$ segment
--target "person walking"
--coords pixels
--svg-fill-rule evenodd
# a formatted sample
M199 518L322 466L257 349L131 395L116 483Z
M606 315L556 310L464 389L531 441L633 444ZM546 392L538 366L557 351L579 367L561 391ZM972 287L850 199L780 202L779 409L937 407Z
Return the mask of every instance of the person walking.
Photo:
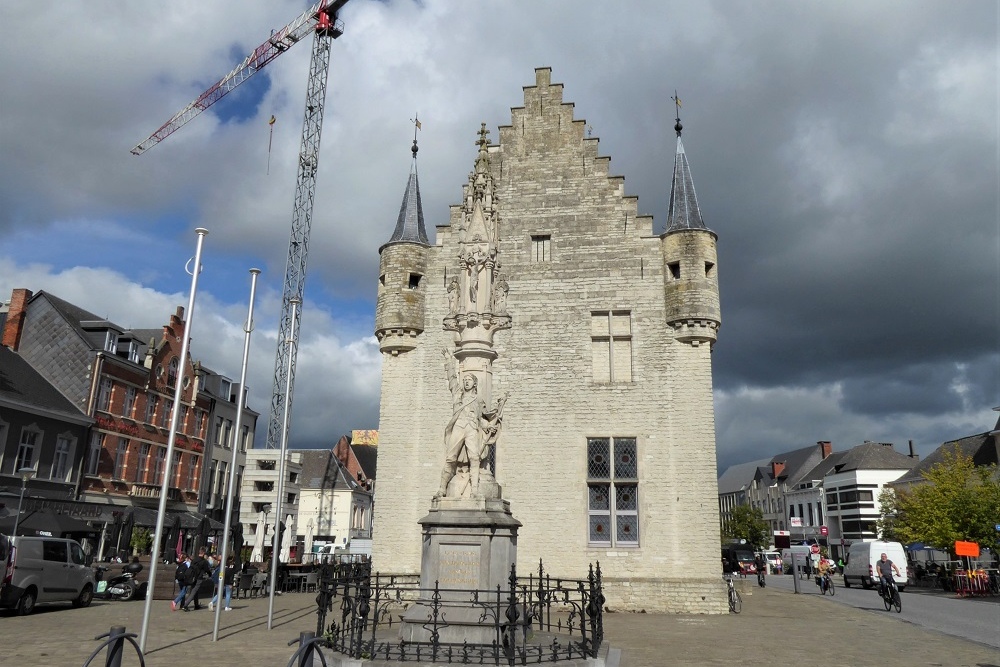
M232 591L236 573L239 569L235 562L234 556L230 554L227 559L227 563L222 573L223 579L223 593L225 601L224 611L232 611L231 605ZM210 610L214 610L214 605L220 603L218 588L209 605ZM218 582L218 568L213 575Z
M188 577L188 570L191 563L191 558L186 554L182 553L178 555L175 573L175 580L179 588L178 595L171 601L171 610L176 611L185 598L188 587L187 583Z
M188 571L188 575L189 589L181 607L183 611L190 611L190 607L193 601L195 611L201 608L199 603L200 589L203 582L210 576L211 570L211 566L206 558L206 547L200 547L198 556L191 560L191 564Z

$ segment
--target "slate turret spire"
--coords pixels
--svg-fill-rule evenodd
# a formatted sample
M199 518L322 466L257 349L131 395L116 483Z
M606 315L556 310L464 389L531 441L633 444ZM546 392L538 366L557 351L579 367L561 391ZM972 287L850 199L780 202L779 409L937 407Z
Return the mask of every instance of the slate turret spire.
M423 279L427 269L427 253L430 247L425 229L417 175L416 159L418 150L416 132L421 126L416 116L413 120L415 126L411 168L395 229L389 241L380 248L380 273L376 306L376 335L382 352L397 355L415 348L424 329L426 290L427 286Z
M681 139L682 126L679 117L680 101L675 92L676 125L677 143L665 233L661 236L664 265L666 319L677 340L697 347L703 343L714 344L721 324L721 316L718 286L716 234L705 226L696 197L687 159Z
M696 229L707 230L698 203L688 162L681 137L683 127L680 121L679 114L681 103L675 92L674 99L676 114L674 127L677 137L675 160L668 210L666 226L666 232L670 232L685 229Z
M429 245L425 229L417 172L417 155L418 149L416 133L420 126L419 121L415 120L415 131L413 143L411 148L412 156L411 168L406 188L403 197L395 229L388 243L404 242L417 243Z

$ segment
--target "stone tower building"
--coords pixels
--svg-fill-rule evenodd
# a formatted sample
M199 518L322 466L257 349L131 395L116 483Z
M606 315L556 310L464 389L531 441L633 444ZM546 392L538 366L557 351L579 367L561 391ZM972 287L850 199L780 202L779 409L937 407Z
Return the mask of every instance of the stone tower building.
M587 137L585 121L573 119L573 105L563 101L563 85L551 83L551 69L539 68L534 86L524 87L524 106L512 108L511 124L500 128L498 145L490 145L483 128L475 170L432 245L426 235L414 161L395 231L381 253L375 332L384 355L380 412L379 481L374 524L374 567L383 573L420 573L421 520L437 490L444 453L444 431L453 413L448 381L442 368L442 351L459 343L451 285L457 275L468 281L468 258L460 256L480 168L487 169L498 233L494 271L503 294L490 296L492 311L510 314L493 338L496 360L477 369L494 393L508 393L502 433L495 447L495 478L521 527L517 543L518 571L526 574L542 560L552 576L581 577L596 560L601 564L609 607L722 614L727 609L720 568L711 350L720 322L715 234L703 224L677 122L677 144L665 233L654 234L652 217L637 214L637 198L625 194L624 177L608 175L609 158L598 155L598 139Z

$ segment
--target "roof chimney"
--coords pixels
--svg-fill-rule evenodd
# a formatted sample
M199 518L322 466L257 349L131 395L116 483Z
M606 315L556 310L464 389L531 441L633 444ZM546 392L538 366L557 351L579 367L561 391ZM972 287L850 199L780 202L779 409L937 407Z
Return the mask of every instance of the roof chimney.
M784 470L786 465L785 462L772 461L772 477L777 480L779 476Z
M831 455L832 451L832 445L831 441L818 441L821 452L822 459L825 459Z
M14 351L18 349L21 337L25 315L25 307L27 302L33 295L32 291L22 288L17 288L12 291L7 317L3 328L1 344Z
M914 448L914 444L912 439L908 440L909 448L909 455L908 453L909 458L916 460L919 459L919 456L915 454Z

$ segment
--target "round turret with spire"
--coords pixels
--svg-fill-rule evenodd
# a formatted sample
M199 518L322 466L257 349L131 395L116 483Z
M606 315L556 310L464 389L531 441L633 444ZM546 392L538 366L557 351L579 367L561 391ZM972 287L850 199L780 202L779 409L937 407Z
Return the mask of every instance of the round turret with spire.
M425 229L417 173L417 132L421 125L415 116L411 168L395 228L388 242L380 248L380 272L376 310L375 333L383 353L400 354L416 347L418 337L424 330L426 287L423 279L426 272L429 243Z
M675 92L675 131L677 136L674 168L670 192L666 226L662 239L667 324L672 327L678 340L695 345L705 342L714 344L721 322L717 269L717 236L704 223L696 195L687 158L681 138L682 126L679 115L681 103Z

